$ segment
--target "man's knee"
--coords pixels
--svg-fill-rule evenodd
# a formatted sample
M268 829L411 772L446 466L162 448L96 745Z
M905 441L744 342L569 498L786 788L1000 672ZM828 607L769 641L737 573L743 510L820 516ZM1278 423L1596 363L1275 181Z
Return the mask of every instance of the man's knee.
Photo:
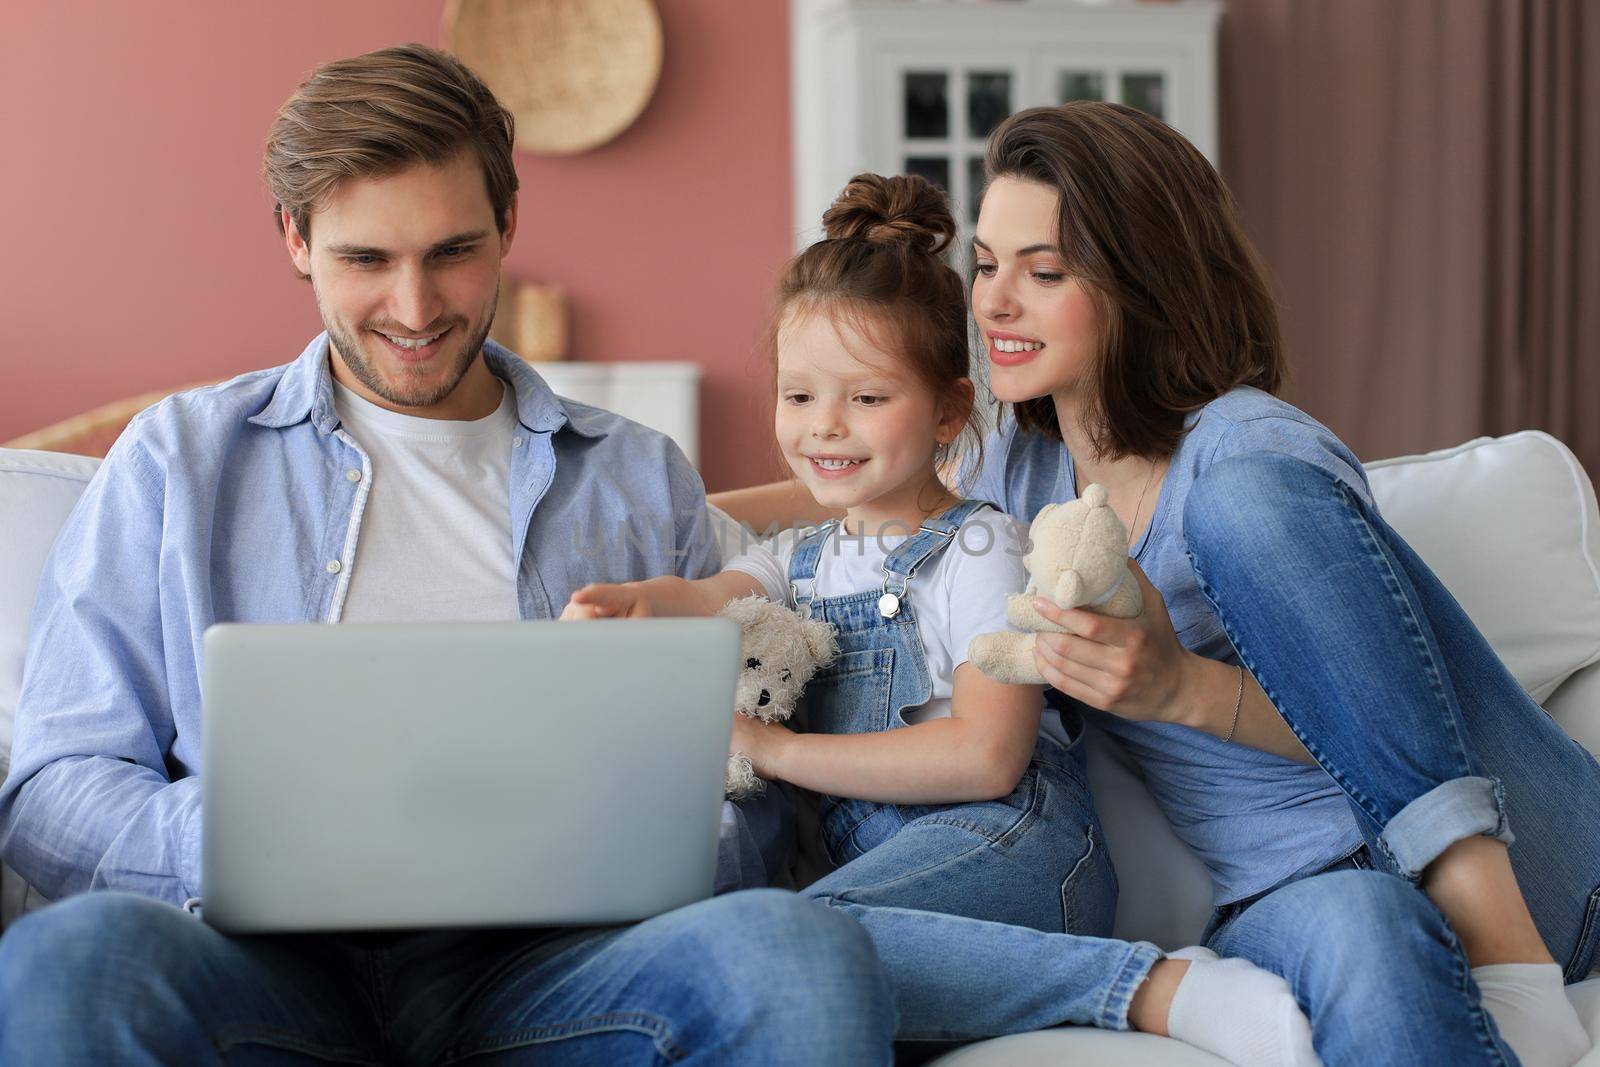
M715 957L722 957L731 966L749 965L770 973L771 969L836 971L847 976L876 975L878 967L871 944L861 927L847 916L794 893L771 889L755 889L726 895L685 910L689 934ZM720 950L725 946L761 945L762 951L753 959L744 951L729 953Z
M698 975L706 995L716 999L719 1012L735 1016L746 1012L761 1019L764 1031L776 1025L806 1041L843 1039L848 1045L880 1038L887 1043L893 1027L892 993L869 938L859 924L840 911L787 891L760 889L729 894L684 910L678 937L682 963ZM773 1013L774 996L783 1004L783 1011Z
M122 962L148 969L155 959L172 951L184 934L198 927L196 919L173 907L135 894L108 891L79 894L25 916L0 938L0 984L21 977L23 987L34 985L46 975L103 974Z
M181 1004L182 997L162 999L161 982L183 981L176 973L199 957L191 937L205 935L198 920L169 905L129 893L93 892L71 897L28 915L0 936L0 1057L32 1057L38 1048L54 1048L64 1061L93 1048L105 1052L108 1035L134 1023L160 1028L168 1021L155 1016L156 1003Z

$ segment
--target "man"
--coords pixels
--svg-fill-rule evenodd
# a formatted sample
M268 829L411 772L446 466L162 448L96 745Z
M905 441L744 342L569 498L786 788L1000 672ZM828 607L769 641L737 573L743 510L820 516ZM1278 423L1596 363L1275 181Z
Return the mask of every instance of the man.
M171 398L137 418L117 443L62 533L42 580L18 717L11 775L0 792L0 854L55 903L0 938L0 1063L179 1063L287 1055L337 1062L640 1062L864 1063L886 1061L893 1024L888 988L864 935L849 918L781 892L734 893L626 928L226 938L178 907L199 894L199 656L202 631L214 622L549 618L586 582L711 573L718 563L698 478L668 440L609 413L560 401L525 363L485 339L517 217L511 117L469 71L447 55L413 44L326 65L304 83L276 117L265 166L290 258L312 286L326 329L293 363ZM612 531L626 520L654 533L575 554L572 530Z

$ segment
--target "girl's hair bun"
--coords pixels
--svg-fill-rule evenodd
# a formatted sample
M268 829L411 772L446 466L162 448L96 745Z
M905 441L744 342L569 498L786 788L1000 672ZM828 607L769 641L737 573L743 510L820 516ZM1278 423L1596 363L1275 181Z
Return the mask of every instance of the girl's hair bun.
M864 172L850 181L822 217L826 238L833 240L861 240L871 244L890 245L908 245L912 250L935 256L943 252L954 239L956 228L945 193L922 177L911 175L887 176Z

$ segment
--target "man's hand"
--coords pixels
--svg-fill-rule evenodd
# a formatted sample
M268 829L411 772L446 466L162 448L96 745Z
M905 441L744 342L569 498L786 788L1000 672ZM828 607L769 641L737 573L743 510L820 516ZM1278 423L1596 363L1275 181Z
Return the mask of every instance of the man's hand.
M1134 560L1129 560L1129 568L1141 587L1144 600L1143 613L1132 619L1111 618L1081 609L1062 609L1042 598L1033 603L1040 614L1069 632L1036 634L1035 661L1046 682L1058 690L1093 707L1133 720L1176 721L1180 716L1189 659L1195 658L1179 644L1163 598Z

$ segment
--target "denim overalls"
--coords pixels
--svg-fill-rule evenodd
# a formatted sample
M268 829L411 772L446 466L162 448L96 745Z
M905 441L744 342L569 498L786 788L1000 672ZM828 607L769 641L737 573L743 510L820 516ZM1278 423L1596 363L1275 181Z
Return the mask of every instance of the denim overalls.
M1116 884L1078 763L1068 748L1041 734L1028 770L1011 795L992 801L929 805L899 805L828 796L820 797L819 817L824 846L838 868L805 892L837 904L865 902L994 920L1055 932L1109 935ZM932 683L916 618L916 573L949 547L963 522L987 503L968 499L929 521L887 556L881 587L836 597L814 596L817 563L838 523L827 523L797 546L788 570L796 605L835 627L841 655L808 683L801 726L809 732L864 733L904 727L904 714L931 699ZM997 599L1010 590L995 589Z

